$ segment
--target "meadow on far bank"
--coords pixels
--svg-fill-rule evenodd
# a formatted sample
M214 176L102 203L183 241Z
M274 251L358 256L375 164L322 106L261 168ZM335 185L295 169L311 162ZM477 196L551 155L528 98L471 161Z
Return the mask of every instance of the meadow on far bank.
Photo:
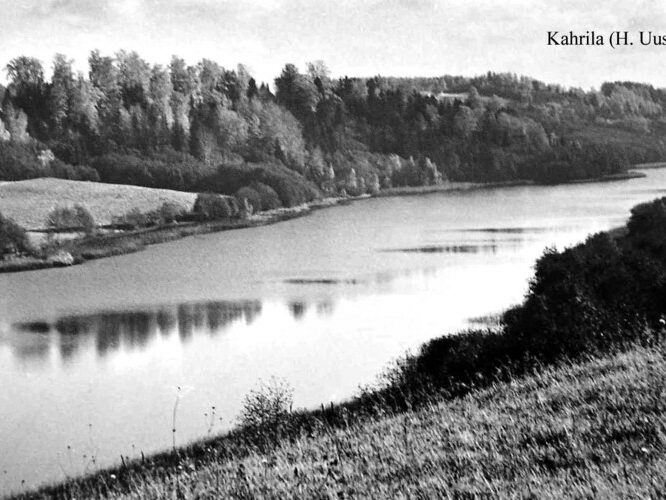
M56 207L66 207L80 204L89 211L98 225L107 225L112 223L114 217L119 217L133 210L137 210L143 213L157 210L165 203L170 203L185 211L191 211L198 194L164 189L149 188L127 185L68 180L52 178L39 178L29 180L0 183L0 212L27 230L38 230L45 229L48 215Z

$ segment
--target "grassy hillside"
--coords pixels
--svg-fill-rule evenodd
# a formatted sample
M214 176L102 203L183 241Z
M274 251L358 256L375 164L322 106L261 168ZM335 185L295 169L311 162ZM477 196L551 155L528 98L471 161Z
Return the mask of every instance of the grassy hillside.
M30 180L0 183L0 213L16 222L28 230L40 229L44 228L47 215L55 206L71 206L81 204L90 211L96 223L102 225L111 223L112 216L122 215L136 208L143 213L158 209L165 201L179 206L188 211L192 209L197 194L161 189L156 189L125 185L110 184L82 181L74 181L51 178L41 178Z
M96 476L32 495L45 498L51 495L80 498L104 496L114 498L343 498L356 497L389 498L404 497L437 498L469 496L554 498L573 497L656 497L666 488L666 349L640 348L574 364L569 363L448 401L435 401L419 410L358 423L350 422L346 429L333 430L325 428L308 437L304 436L264 453L233 445L241 458L219 459L217 445L210 445L208 457L197 463L185 457L169 466L100 473Z

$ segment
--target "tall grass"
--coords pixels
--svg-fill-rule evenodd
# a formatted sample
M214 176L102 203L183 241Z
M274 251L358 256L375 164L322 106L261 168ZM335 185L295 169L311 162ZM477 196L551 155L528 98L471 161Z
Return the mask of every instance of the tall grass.
M107 471L35 493L27 494L22 498L333 498L430 498L525 497L529 498L600 497L656 498L663 492L666 463L666 350L656 347L636 349L535 371L525 376L450 400L433 399L418 409L367 420L348 419L343 427L319 426L265 449L257 449L237 434L202 445L198 451L180 450L171 462L137 462L119 470Z

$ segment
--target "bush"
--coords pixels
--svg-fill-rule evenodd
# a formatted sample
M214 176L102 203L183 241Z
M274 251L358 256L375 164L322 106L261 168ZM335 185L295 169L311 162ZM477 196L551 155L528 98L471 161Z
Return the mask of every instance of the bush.
M175 203L169 202L165 202L157 209L146 212L141 212L137 207L122 215L113 217L113 224L121 228L134 230L135 229L170 224L179 220L185 216L185 210Z
M666 257L666 231L663 230L666 226L666 196L648 203L644 203L636 206L631 210L631 216L627 224L630 237L634 245L641 250L649 251L661 257Z
M260 197L260 199L262 210L272 210L278 208L282 206L280 199L274 189L267 185L259 182L252 182L249 187L256 191Z
M28 238L25 230L11 219L5 218L0 212L0 258L8 254L29 254L33 252L33 250Z
M212 191L232 195L240 189L247 186L254 188L254 183L260 183L270 187L276 193L281 204L288 207L302 204L318 198L320 194L316 186L299 175L280 164L274 163L263 163L259 164L246 164L220 165L214 175L202 181L202 187Z
M113 217L113 224L122 228L131 230L157 225L159 220L157 214L153 212L143 213L138 208L134 208L120 216Z
M161 206L158 211L159 212L160 224L169 224L178 221L184 214L184 210L178 205L171 202L164 202Z
M258 387L249 392L245 397L238 420L241 425L252 428L273 431L277 430L291 412L294 401L294 389L284 380L273 377L267 382L260 381Z
M250 187L244 187L236 191L235 196L241 205L244 199L247 200L252 207L254 213L262 211L262 206L261 197L259 193Z
M233 197L210 193L200 193L197 197L192 212L202 220L212 220L226 218L234 218L240 216L240 209L237 200Z
M46 224L48 228L58 231L82 231L89 235L95 233L95 223L94 219L88 210L82 206L77 204L72 207L57 207L51 211L47 217Z

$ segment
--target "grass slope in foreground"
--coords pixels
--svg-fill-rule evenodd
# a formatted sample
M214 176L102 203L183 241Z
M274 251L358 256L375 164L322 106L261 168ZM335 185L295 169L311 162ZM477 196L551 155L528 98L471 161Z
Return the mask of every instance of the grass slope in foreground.
M211 447L211 457L195 467L187 458L172 466L119 472L117 477L105 472L42 492L34 496L137 498L365 498L387 498L404 497L435 498L484 496L552 498L593 496L635 498L657 497L666 491L666 349L635 347L626 352L576 363L567 363L506 383L500 383L454 400L434 402L421 409L359 423L350 423L348 428L335 430L326 428L310 437L302 437L264 453L250 451L244 458L216 459Z

